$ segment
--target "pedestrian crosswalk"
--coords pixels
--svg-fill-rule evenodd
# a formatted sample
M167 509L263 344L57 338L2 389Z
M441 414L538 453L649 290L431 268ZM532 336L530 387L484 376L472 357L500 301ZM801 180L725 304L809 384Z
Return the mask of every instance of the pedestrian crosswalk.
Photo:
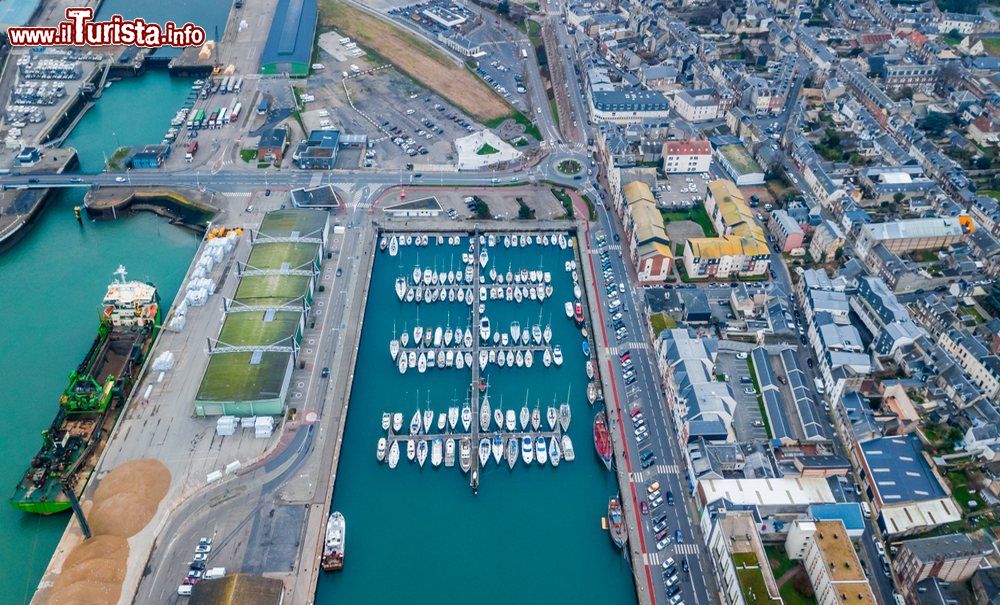
M678 465L674 464L657 464L652 467L656 472L658 474L679 474L679 469Z
M660 552L653 552L651 553L645 553L644 557L646 565L653 567L660 566Z
M697 555L700 549L698 544L694 543L682 543L680 544L675 544L674 549L675 553L681 555Z
M626 350L630 351L641 350L648 350L650 346L647 342L639 341L631 341L625 342L617 346L611 346L606 349L608 355L619 355Z
M252 192L227 192L226 195L227 197L236 198L244 198L244 199L252 197Z

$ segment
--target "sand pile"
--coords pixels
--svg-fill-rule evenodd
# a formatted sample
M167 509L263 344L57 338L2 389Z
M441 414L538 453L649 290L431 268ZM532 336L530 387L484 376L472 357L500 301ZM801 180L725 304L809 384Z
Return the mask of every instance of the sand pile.
M49 603L61 605L111 605L118 601L125 574L129 550L127 539L145 527L153 517L169 486L171 474L161 462L153 460L137 460L118 466L100 481L86 516L94 537L78 544L68 555L47 599Z

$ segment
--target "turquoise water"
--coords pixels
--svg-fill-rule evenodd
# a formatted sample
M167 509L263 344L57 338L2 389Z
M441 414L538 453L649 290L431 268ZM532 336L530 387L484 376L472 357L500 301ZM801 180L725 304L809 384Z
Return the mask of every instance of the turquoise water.
M99 21L106 20L116 13L127 19L143 18L146 22L163 24L167 21L173 21L179 25L190 22L205 29L207 40L219 40L223 32L232 2L216 0L171 0L167 2L156 2L148 0L103 0L95 19ZM163 48L156 51L155 55L171 57L180 54L182 49Z
M617 492L617 483L595 455L592 436L593 412L587 401L581 333L564 313L564 302L572 299L572 279L563 266L573 253L556 247L492 248L491 258L499 272L538 269L551 270L554 294L544 302L487 302L486 313L494 329L506 330L515 319L523 326L552 323L553 343L561 345L565 361L561 368L545 368L536 354L533 368L486 367L491 405L519 410L526 398L531 408L541 405L544 426L545 406L570 399L573 415L569 430L577 460L556 467L518 464L512 470L491 460L482 472L478 496L473 494L466 475L458 468L432 468L429 459L423 469L405 458L405 449L395 470L377 462L375 453L382 411L402 411L407 425L418 404L442 413L450 405L462 405L470 386L471 370L435 369L420 374L414 369L400 376L387 348L394 333L417 326L467 326L471 309L463 303L400 303L394 292L394 277L411 273L415 263L445 271L460 267L462 247L431 245L425 248L402 248L397 258L380 252L375 265L332 505L347 518L345 570L321 576L316 603L453 603L467 600L482 605L505 603L626 603L635 600L630 568L601 526L609 498Z
M0 255L0 352L0 376L4 376L1 402L6 429L0 443L0 457L7 462L0 469L0 488L9 494L41 444L40 432L50 424L69 374L86 353L96 333L99 306L115 268L124 263L131 277L156 282L165 308L170 305L196 249L198 237L150 214L140 214L123 221L77 224L71 209L82 202L82 192L66 192L55 196L32 229L13 248ZM124 80L113 85L83 118L65 144L78 149L83 171L99 171L103 164L102 153L112 154L116 146L158 143L190 87L189 81L172 79L163 72L153 72L141 78ZM0 585L0 602L25 604L32 595L67 522L68 515L44 517L22 513L1 502L0 511Z

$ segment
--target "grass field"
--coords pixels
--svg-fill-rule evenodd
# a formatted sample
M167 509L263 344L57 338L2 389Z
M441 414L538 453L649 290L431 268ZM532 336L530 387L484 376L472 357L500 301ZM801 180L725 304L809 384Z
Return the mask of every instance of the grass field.
M452 61L441 52L412 34L362 11L349 6L340 0L319 0L320 26L332 28L345 35L355 38L358 43L370 49L421 84L439 94L453 104L480 121L498 118L509 115L512 111L511 107L463 66Z
M713 237L717 236L715 229L702 204L697 204L690 209L682 211L662 212L661 213L665 223L688 220L696 223L701 227L705 237Z
M994 56L1000 56L1000 38L982 38L984 49L989 55Z
M247 263L251 269L280 269L283 263L288 263L290 269L308 269L309 261L315 261L319 255L318 245L310 243L270 243L272 244L254 246Z
M229 353L212 355L197 396L198 401L249 401L274 398L280 393L281 385L289 359L290 353L263 353L259 364L250 364L252 353Z
M247 346L270 345L296 335L301 316L301 312L283 311L276 312L272 321L263 322L263 313L256 312L232 313L227 316L219 337L220 342L234 346Z

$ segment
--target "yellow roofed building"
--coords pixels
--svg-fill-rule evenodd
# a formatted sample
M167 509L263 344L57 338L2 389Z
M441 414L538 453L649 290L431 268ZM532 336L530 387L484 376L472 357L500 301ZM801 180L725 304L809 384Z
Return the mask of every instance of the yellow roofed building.
M719 236L688 239L684 251L684 267L689 277L695 279L746 277L763 275L769 270L770 255L764 230L755 221L752 213L736 185L731 181L720 179L709 184L705 204L705 208Z
M637 273L640 283L662 283L671 272L673 257L661 214L656 206L654 197L648 185L640 180L625 184L622 190L625 203L623 220L629 243L629 252Z

